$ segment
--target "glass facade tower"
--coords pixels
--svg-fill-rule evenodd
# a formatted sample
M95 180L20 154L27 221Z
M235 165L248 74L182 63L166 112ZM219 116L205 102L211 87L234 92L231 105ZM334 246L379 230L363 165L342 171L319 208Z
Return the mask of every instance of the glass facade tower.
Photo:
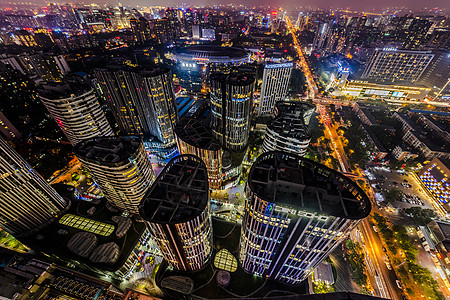
M95 73L98 79L98 83L119 126L121 133L129 135L150 135L154 136L164 144L170 146L175 144L174 125L178 118L178 113L172 85L172 75L170 70L161 68L147 69L130 68L119 66L106 69L97 69Z
M113 137L99 137L83 141L75 146L74 151L77 157L94 178L95 182L98 183L106 198L113 205L121 209L137 214L139 203L155 179L155 175L141 139L133 136L124 137L120 136Z
M242 267L249 272L290 284L298 284L307 278L320 262L324 260L348 235L351 230L364 218L369 215L371 208L370 200L358 186L348 178L329 168L296 155L280 152L268 152L261 155L253 165L250 171L246 190L247 196L244 219L242 223L239 256Z
M178 147L180 154L192 154L201 158L205 164L208 172L209 189L219 189L222 183L222 149L218 141L212 136L211 132L204 127L200 122L195 119L189 118L182 118L177 124L175 130Z
M0 137L0 227L16 237L27 235L37 231L54 220L67 206L68 202L59 195L4 139Z
M166 261L175 269L185 271L194 271L202 269L208 261L212 253L212 228L210 211L207 168L204 163L199 157L191 155L181 155L174 158L168 163L142 201L139 210L141 216L147 223L149 229Z
M253 76L247 76L236 74L225 75L220 73L216 73L211 76L210 96L212 120L211 123L213 135L221 144L224 148L235 151L242 151L247 147L250 130L250 122L253 103L254 84L255 80Z
M82 87L71 84L50 83L43 86L39 93L39 98L68 139L73 146L83 140L98 136L112 136L114 133L107 120L104 113L101 108L94 90L89 87Z

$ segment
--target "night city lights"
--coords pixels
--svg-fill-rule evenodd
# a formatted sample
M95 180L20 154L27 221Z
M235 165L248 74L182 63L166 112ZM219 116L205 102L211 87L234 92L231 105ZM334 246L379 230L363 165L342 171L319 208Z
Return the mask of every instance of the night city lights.
M171 2L134 0L89 2L1 1L0 6L0 299L35 300L287 299L312 300L450 300L450 7L448 1L386 0L284 1L212 1Z

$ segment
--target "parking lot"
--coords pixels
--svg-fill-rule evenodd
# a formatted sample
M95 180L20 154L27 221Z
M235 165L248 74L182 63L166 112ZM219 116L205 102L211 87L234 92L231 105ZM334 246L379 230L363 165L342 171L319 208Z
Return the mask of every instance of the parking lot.
M426 193L422 189L416 178L412 174L404 173L399 174L396 170L391 171L385 168L377 167L371 167L368 171L372 176L370 181L375 192L382 196L383 192L391 190L395 188L400 190L405 195L403 200L404 202L397 201L392 205L396 208L406 208L414 206L419 206L423 208L428 208L433 209L432 201Z

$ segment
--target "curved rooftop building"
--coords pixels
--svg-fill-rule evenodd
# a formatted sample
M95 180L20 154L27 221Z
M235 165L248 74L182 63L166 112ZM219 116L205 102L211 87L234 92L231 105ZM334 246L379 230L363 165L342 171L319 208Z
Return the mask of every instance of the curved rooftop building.
M310 120L313 113L315 109L315 105L306 102L298 101L279 101L275 103L274 111L274 115L277 116L283 114L294 114L298 116L302 116L305 124L309 125Z
M211 90L210 94L211 108L211 124L213 135L221 144L225 148L234 151L242 151L247 147L250 130L250 125L251 113L253 102L253 96L255 84L255 78L252 76L247 76L236 74L227 75L219 73L216 73L211 76Z
M302 156L304 156L306 152L311 139L311 135L310 132L302 119L297 116L289 114L282 114L274 119L268 126L264 137L263 148L263 152L276 151L283 151Z
M182 48L180 48L174 51L173 57L178 66L181 86L189 91L198 91L209 88L209 75L215 72L223 72L227 73L231 68L245 63L250 62L250 55L244 50L240 48L230 47L225 47L213 45L196 45Z
M133 136L117 136L113 137L98 137L83 141L77 144L74 148L74 152L83 165L90 173L94 178L95 182L98 183L106 198L113 205L121 209L137 214L139 203L155 179L155 175L141 139Z
M244 63L249 61L249 54L244 50L240 48L232 47L225 47L213 45L196 45L177 49L174 53L175 58L181 61L199 61L205 63L228 64L232 63L239 64Z
M93 89L87 86L77 86L73 84L52 83L48 83L39 90L39 98L68 139L73 146L82 140L98 136L113 136L114 132L110 126L100 105Z
M206 166L208 173L209 189L219 189L222 183L222 148L218 141L212 136L211 131L205 128L200 122L195 119L189 118L182 118L177 124L175 128L175 132L177 139L178 148L181 154L192 154L201 158Z
M298 284L307 278L320 262L324 260L348 235L351 230L364 218L368 216L371 210L370 200L357 184L338 172L312 161L299 156L282 152L269 152L261 155L253 165L250 171L246 188L247 198L241 233L239 256L242 267L248 272L290 284Z
M140 215L147 223L149 229L165 259L174 269L185 271L193 271L202 269L210 258L212 251L212 227L210 214L209 199L208 178L206 166L200 158L193 155L180 155L169 162L158 177L141 202L139 209Z

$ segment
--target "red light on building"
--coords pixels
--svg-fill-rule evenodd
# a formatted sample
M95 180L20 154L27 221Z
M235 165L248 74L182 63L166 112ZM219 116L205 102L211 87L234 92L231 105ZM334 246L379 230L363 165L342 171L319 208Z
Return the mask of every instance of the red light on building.
M272 15L275 16L279 13L276 11L272 11Z

